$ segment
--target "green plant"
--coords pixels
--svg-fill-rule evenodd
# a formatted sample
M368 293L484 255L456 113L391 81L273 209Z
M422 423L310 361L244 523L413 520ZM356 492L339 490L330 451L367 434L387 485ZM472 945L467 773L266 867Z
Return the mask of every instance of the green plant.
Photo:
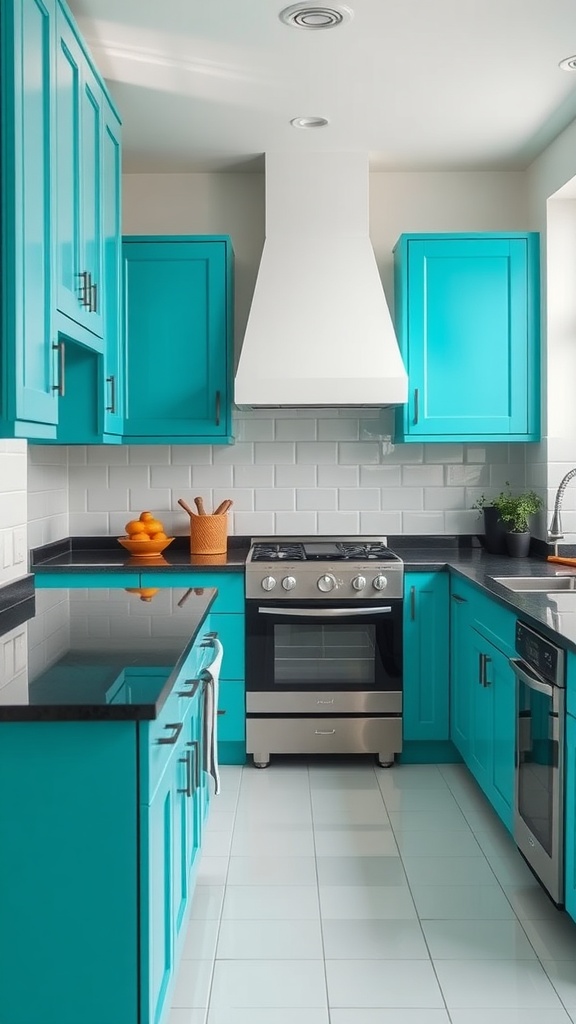
M510 532L523 533L529 531L529 517L541 510L543 504L542 500L532 489L516 496L503 492L496 498L492 499L492 504L498 509L500 519L507 525Z

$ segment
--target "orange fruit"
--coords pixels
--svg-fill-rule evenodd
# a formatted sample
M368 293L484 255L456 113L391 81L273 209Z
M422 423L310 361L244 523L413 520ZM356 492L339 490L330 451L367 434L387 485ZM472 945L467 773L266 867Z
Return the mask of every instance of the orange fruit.
M158 533L164 530L162 522L153 518L153 519L145 521L144 526L146 532L149 536L153 536Z
M162 541L167 539L167 535L162 531L160 531L155 534L154 534L152 539L155 541Z
M138 543L145 542L149 542L150 538L148 534L144 531L135 534L130 537L131 540Z
M139 520L130 520L125 526L126 533L131 536L141 532L145 530L145 524Z
M154 519L154 514L149 511L146 511L142 512L139 518L141 522L147 522Z

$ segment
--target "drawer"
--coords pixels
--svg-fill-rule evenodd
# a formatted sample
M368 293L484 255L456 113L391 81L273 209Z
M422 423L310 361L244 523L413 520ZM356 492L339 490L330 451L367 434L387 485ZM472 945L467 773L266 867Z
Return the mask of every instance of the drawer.
M149 804L160 780L174 753L183 734L188 708L181 699L178 695L177 690L173 689L161 710L160 715L154 720L139 723L139 758L140 804Z
M247 752L252 753L299 753L322 754L349 753L369 753L390 755L402 751L402 718L285 718L247 718L246 722Z
M403 696L401 692L369 691L339 691L335 692L317 691L293 692L277 691L247 691L246 696L246 707L248 712L263 714L277 714L284 713L305 715L318 714L330 714L339 715L355 713L369 715L393 714L402 712Z
M245 679L245 637L244 633L245 625L244 616L235 614L222 614L212 612L210 616L210 628L217 633L224 649L221 671L221 679L241 680Z
M217 728L219 741L243 741L245 737L245 695L243 682L239 680L225 680L220 683L219 691Z

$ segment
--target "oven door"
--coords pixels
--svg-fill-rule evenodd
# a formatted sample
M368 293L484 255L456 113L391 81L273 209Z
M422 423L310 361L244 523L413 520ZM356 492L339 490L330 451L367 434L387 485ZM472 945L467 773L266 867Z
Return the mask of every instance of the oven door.
M250 600L246 601L246 687L248 691L282 692L337 691L355 691L402 692L402 599L366 603L337 601L298 601L297 605Z
M510 659L517 681L516 764L514 838L520 850L557 905L563 903L563 746L564 690L547 682L521 659Z

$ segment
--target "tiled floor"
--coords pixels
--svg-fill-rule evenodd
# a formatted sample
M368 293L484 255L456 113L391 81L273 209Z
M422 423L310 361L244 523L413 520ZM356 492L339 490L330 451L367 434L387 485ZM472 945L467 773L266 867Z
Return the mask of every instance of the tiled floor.
M273 763L269 770L223 768L222 794L213 801L184 955L177 981L169 1024L521 1024L568 1024L576 1021L576 927L566 915L556 910L536 882L466 769L461 765L403 766L384 771L366 763Z

